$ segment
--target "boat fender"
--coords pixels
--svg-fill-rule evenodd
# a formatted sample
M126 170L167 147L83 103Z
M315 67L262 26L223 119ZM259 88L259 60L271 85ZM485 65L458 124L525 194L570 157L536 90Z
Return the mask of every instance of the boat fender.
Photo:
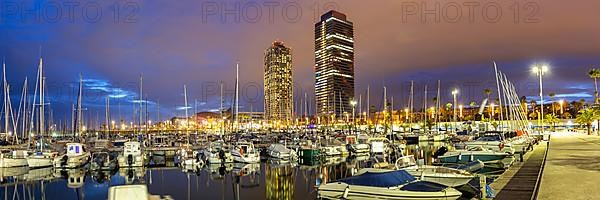
M342 196L343 199L347 199L348 197L348 193L349 195L350 190L349 186L345 186L347 187L344 189L344 192Z

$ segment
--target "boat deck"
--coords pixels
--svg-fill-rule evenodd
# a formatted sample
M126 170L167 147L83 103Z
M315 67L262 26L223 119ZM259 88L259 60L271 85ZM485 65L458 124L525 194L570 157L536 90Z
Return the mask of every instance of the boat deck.
M547 143L542 141L540 144L535 147L533 151L525 155L523 162L516 163L513 167L510 168L491 184L491 186L496 192L496 199L501 200L529 200L536 195L542 168L547 152Z

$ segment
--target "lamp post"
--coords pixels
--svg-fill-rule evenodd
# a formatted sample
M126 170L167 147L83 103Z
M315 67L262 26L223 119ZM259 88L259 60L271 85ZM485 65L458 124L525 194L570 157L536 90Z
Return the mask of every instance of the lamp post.
M548 70L548 66L546 65L534 65L532 68L532 72L539 76L540 92L540 114L539 123L541 126L541 130L543 134L544 131L544 127L542 123L544 119L544 111L543 92L543 82L542 77Z
M352 107L352 117L353 127L353 131L356 132L356 127L355 112L355 108L357 104L357 101L353 100L351 101L350 102L350 103Z
M560 100L559 103L560 109L560 113L562 117L563 114L563 108L564 100Z
M457 115L456 108L457 98L458 90L456 89L455 88L452 92L453 98L453 114L454 128L453 126L455 133L456 131L456 127Z

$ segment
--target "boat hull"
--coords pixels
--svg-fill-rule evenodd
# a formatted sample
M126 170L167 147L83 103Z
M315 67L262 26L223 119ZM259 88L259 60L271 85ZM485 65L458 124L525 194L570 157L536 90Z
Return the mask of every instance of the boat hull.
M28 165L27 159L25 158L11 158L4 157L0 158L0 168L5 168L22 167L27 167Z
M27 161L29 168L36 169L34 168L39 168L52 167L54 164L54 158L47 157L43 156L37 156L33 155L33 156L28 157Z
M361 186L355 185L350 185L343 183L330 183L325 185L321 185L318 189L318 197L325 199L382 199L405 200L423 199L428 200L453 200L457 199L461 196L460 192L452 188L448 188L442 191L436 192L422 192L408 191L378 187Z

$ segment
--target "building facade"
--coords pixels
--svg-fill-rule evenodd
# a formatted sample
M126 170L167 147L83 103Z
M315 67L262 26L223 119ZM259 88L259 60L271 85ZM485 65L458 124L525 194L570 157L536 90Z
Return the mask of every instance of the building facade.
M286 121L292 119L294 102L293 101L293 71L292 54L291 49L285 46L283 42L276 41L265 51L264 62L264 115L265 119L271 121L275 120Z
M353 23L347 20L345 15L339 12L332 10L321 16L321 21L315 24L315 92L317 115L330 115L335 114L336 117L343 117L344 113L352 112L350 102L354 97L354 44Z

